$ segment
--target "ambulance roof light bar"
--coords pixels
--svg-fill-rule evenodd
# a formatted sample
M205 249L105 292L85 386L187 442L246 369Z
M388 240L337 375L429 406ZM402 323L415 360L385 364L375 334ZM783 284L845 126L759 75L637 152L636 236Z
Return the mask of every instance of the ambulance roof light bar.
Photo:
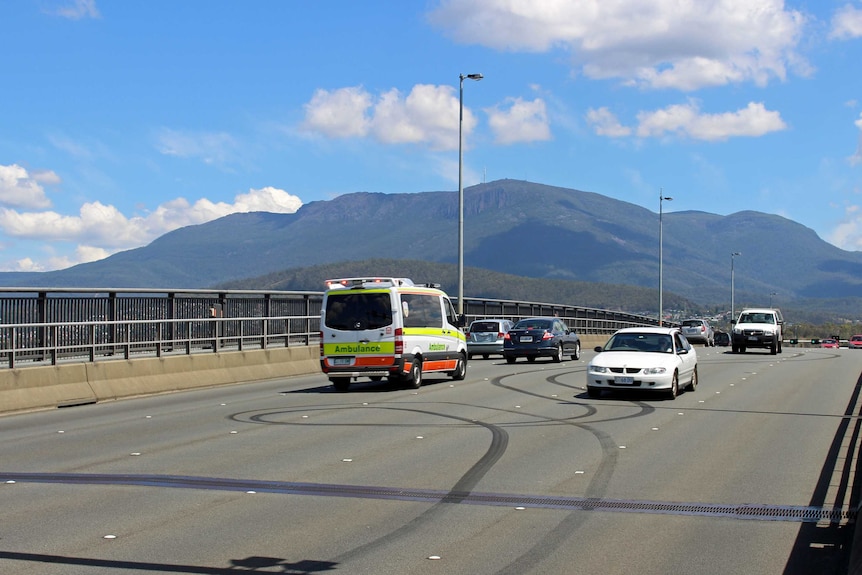
M413 286L415 285L411 279L407 278L381 277L355 277L351 278L342 278L326 280L325 285L326 289L349 288L355 288L364 287L368 288L379 287L404 286Z

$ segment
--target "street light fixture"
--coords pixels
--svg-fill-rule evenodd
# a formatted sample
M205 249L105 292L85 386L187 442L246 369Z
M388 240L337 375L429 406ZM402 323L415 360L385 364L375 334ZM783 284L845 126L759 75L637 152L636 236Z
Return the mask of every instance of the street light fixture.
M474 73L472 74L460 74L459 115L459 154L458 177L459 192L458 247L458 315L461 316L464 312L463 302L464 298L463 290L464 278L464 198L463 187L463 87L465 78L477 81L481 80L484 76L480 73Z
M731 258L731 325L735 320L734 295L734 258L737 256L742 256L741 252L734 252L730 254Z
M672 201L673 197L667 197L663 195L663 189L660 189L660 210L659 214L660 228L660 243L659 266L659 305L658 326L661 327L663 319L663 226L662 222L663 216L663 200Z
M777 292L771 292L770 295L770 300L769 307L772 308L773 300L773 296L778 295Z

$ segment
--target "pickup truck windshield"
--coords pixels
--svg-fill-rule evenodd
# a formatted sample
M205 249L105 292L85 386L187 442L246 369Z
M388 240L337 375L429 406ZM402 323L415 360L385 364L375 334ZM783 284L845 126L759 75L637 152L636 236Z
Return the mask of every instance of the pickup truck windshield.
M771 324L775 324L775 319L772 314L756 313L748 313L742 315L738 323L754 323Z

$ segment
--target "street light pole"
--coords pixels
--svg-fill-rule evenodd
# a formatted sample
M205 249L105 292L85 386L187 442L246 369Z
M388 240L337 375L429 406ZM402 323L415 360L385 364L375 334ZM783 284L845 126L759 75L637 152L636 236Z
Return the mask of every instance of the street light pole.
M734 293L734 257L742 255L741 252L732 252L731 255L731 325L735 320Z
M660 189L660 210L659 214L660 228L660 243L659 266L659 305L658 326L661 327L663 320L663 225L662 221L663 217L663 200L672 201L673 197L665 197L663 194L663 189Z
M773 296L777 295L777 292L771 292L770 295L770 300L769 307L772 308L773 300Z
M463 87L465 78L478 81L482 79L483 75L479 73L472 74L460 74L459 107L459 152L458 173L459 199L458 218L458 316L463 315L464 311L463 301L464 297L463 291L464 283L464 206L463 179Z

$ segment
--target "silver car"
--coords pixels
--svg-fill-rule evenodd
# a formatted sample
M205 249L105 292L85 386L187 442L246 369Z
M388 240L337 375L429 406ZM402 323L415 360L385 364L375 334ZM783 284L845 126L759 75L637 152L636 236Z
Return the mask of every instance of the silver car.
M512 321L504 319L482 319L471 322L467 332L467 342L468 358L472 359L473 355L481 355L486 359L492 354L499 355L503 355L504 338L513 325Z
M681 330L683 334L690 343L701 343L708 347L715 346L715 337L713 327L705 319L687 319L682 322L681 326Z

